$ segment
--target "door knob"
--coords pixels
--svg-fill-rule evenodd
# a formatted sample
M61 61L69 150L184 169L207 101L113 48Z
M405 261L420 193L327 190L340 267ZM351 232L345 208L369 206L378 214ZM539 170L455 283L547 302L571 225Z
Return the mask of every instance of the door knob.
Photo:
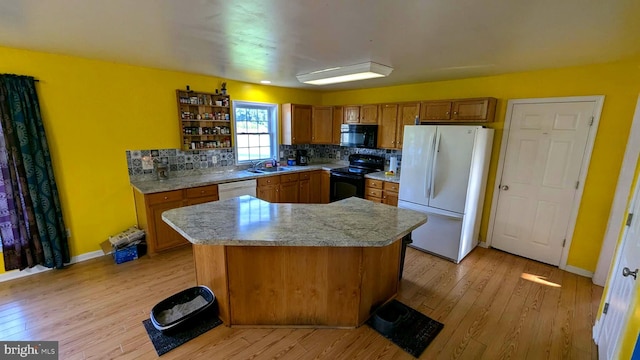
M509 190L509 186L507 185L502 185L500 188L500 189L505 191Z
M631 271L628 267L624 267L622 273L622 274L624 277L633 276L634 280L637 278L638 269L634 270L636 271Z

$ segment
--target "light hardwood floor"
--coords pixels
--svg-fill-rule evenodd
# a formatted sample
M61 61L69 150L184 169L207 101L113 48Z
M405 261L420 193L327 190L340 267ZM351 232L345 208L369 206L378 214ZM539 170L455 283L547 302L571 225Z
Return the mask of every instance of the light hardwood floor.
M588 279L549 266L491 249L476 248L459 266L409 247L398 300L445 324L444 328L422 355L422 359L597 359L597 349L591 338L591 329L603 290ZM147 257L116 266L109 256L71 265L68 269L42 273L28 277L0 283L0 340L59 340L60 359L153 359L157 356L142 324L153 305L170 295L196 284L190 248L184 248L151 258ZM412 357L366 326L353 330L313 329L240 329L220 326L162 356L163 359L411 359ZM538 275L561 287L554 287L523 279L522 274Z

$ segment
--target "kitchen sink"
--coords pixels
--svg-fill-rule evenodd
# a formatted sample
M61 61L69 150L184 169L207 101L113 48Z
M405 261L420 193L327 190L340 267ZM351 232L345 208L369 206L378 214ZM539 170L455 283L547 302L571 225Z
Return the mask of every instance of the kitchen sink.
M255 173L273 173L277 172L293 170L291 168L285 167L272 167L270 168L248 169L247 171Z

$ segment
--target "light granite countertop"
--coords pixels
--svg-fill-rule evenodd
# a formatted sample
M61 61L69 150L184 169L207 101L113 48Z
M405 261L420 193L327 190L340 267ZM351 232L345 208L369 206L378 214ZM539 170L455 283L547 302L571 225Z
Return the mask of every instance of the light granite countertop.
M386 176L384 171L379 171L381 172L376 172L367 174L366 173L365 178L369 178L378 180L391 182L400 184L400 175L401 174L397 173L391 176L387 175Z
M238 181L254 179L262 177L278 175L282 174L318 170L331 170L331 169L346 166L339 164L311 164L307 166L282 166L288 170L271 173L255 173L244 170L236 170L216 171L199 175L178 177L170 178L166 180L136 181L130 181L131 185L141 193L146 194L190 188L194 187Z
M210 245L255 246L313 246L358 247L379 247L388 245L399 239L427 221L427 215L411 210L403 209L354 197L327 204L291 204L271 203L249 196L242 196L226 200L211 202L166 211L161 215L164 221L193 244Z

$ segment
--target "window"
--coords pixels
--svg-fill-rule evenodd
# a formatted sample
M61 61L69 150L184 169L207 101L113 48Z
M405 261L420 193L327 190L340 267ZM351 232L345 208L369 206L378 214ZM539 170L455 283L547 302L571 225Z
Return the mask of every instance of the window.
M271 104L233 101L236 143L237 159L238 163L274 158L278 158L277 137L277 104Z

